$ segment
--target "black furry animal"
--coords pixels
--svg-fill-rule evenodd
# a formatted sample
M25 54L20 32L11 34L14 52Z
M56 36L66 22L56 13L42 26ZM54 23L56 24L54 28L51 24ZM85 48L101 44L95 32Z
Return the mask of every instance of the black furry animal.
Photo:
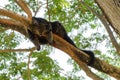
M40 28L41 30L40 34L41 33L44 32L44 29L46 33L47 31L46 35L50 35L51 34L50 31L55 34L59 36L71 44L76 47L76 45L74 43L67 34L66 30L65 30L63 25L58 21L53 22L49 22L42 18L35 18L34 16L34 20L38 21L37 22L36 24L32 25L32 26L34 29L34 32L33 32L29 30L28 31L30 40L32 41L39 51L40 47L40 44L46 44L50 42L49 39L51 39L51 36L47 36L50 38L46 38L46 37L41 35L40 37L38 33L37 35L35 31L39 31ZM92 51L88 50L81 50L84 52L89 55L91 59L90 60L88 64L89 65L93 64L94 60L95 56L94 58L94 53ZM42 27L46 27L47 28L41 28L41 24L45 24L43 25L45 26L42 25ZM49 30L50 25L51 27ZM78 56L80 56L79 53ZM33 27L38 27L36 28Z
M50 22L52 26L52 31L55 35L56 34L71 44L77 48L77 47L67 34L66 30L65 30L63 25L59 22L57 21L53 22ZM81 50L90 56L91 59L90 60L88 64L89 65L93 64L94 62L95 56L94 58L94 53L92 51L88 50L84 50L80 49ZM80 56L79 53L78 56Z
M53 40L52 35L52 28L50 23L46 20L42 18L37 18L33 17L32 20L32 25L29 27L28 32L29 38L34 44L37 48L37 50L40 50L40 45L43 44L52 43Z

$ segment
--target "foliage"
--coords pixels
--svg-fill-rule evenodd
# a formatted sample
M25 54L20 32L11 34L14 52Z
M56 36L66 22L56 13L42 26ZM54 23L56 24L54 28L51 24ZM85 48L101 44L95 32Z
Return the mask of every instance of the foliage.
M49 8L50 12L47 12L47 8L45 14L45 18L48 19L48 14L50 14L51 20L52 21L58 20L59 21L63 24L69 35L74 41L77 46L82 49L89 49L94 50L96 56L100 58L105 60L110 63L117 66L120 66L120 60L118 56L116 53L115 49L110 42L108 35L105 30L102 26L101 23L95 15L82 4L77 0L49 0ZM85 79L84 75L80 76L76 73L80 73L81 70L77 64L71 59L68 60L68 63L74 67L72 70L64 74L61 73L62 68L59 66L57 62L50 57L49 56L53 49L51 50L47 50L46 47L40 51L33 52L31 56L31 60L30 67L31 76L30 76L32 80L71 80L71 79L75 80L82 79L80 80L85 80ZM29 53L15 52L9 52L3 53L4 52L0 53L0 80L4 79L5 80L11 80L20 78L21 79L27 80L28 76L28 67L27 69L28 61L27 63ZM22 38L19 37L23 35L18 36L16 32L10 30L6 31L7 32L2 31L0 37L0 49L13 49L15 48L26 39ZM45 1L37 0L26 0L27 3L30 7L33 12L37 11L40 5L44 7L46 6ZM14 3L14 0L9 0L9 4L6 5L5 8L25 16L25 14L20 8L18 5ZM94 0L82 0L87 4L91 7L91 8L95 10L100 14L101 14L101 12L97 5L95 4ZM104 74L104 77L102 73L96 72L99 76L103 76L106 80L108 79L110 80L110 77ZM40 13L37 13L40 15L41 11Z

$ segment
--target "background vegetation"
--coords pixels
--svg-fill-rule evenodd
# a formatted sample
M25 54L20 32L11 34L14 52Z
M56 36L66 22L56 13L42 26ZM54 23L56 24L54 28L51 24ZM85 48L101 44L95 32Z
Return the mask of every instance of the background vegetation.
M56 52L55 48L53 48L47 45L42 46L42 49L39 51L35 51L32 53L25 51L27 52L22 52L18 50L17 52L13 51L5 52L5 50L12 50L20 48L29 48L33 47L33 46L28 39L21 34L15 31L11 30L6 30L1 27L0 28L0 76L0 80L28 80L29 77L32 80L88 80L88 78L84 73L83 71L71 58L67 56L63 53L59 51ZM99 14L103 14L99 7L98 6L94 1L95 0L83 0L83 4L81 1L77 0L49 0L49 5L48 3L49 9L49 13L46 7L46 1L38 0L25 0L29 6L31 10L35 16L44 18L48 20L49 20L49 16L47 15L50 15L50 21L60 21L64 26L68 34L77 46L81 49L85 49L94 51L95 55L95 57L97 57L102 60L105 60L106 62L111 64L119 68L120 64L120 59L117 53L115 48L112 44L108 34L105 28L101 22L98 16L95 15L90 9L90 8L95 11ZM2 8L6 9L11 10L24 16L26 16L26 15L21 8L13 1L15 0L8 0L9 4L7 4L3 7ZM64 68L60 67L59 63L60 59L62 60L63 59L53 55L57 55L55 54L64 55L61 57L65 58L64 57L68 59L67 64L68 65L68 69L72 69L68 71ZM113 80L113 78L103 73L92 68L90 69L96 74L105 80ZM119 42L119 39L115 32L113 31L116 40ZM67 63L65 62L63 62L63 65ZM54 56L52 59L51 55ZM58 62L57 57L59 60Z

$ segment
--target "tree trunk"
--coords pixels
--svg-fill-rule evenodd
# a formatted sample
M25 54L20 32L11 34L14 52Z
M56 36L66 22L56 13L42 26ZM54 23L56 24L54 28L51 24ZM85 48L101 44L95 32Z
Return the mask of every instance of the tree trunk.
M120 35L120 7L115 4L115 1L117 0L95 0L96 2L102 10L110 24L116 32L117 33Z

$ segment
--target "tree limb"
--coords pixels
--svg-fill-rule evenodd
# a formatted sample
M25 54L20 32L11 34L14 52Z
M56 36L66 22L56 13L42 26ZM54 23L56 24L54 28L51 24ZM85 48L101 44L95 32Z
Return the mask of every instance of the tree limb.
M106 20L102 15L100 19L101 19L101 21L105 27L109 35L110 39L112 43L116 49L119 55L120 55L120 47L117 42L114 36L112 31L111 30L109 25Z
M29 26L29 22L30 24L29 20L22 16L17 14L12 11L9 10L8 12L8 10L0 9L0 15L6 16L20 22L25 26Z
M33 48L27 49L10 49L0 50L0 53L7 52L29 52L37 49L34 47Z
M17 22L11 21L9 20L11 19L1 19L0 17L0 26L6 29L6 30L10 29L15 30L19 32L27 37L28 37L27 33L25 29L22 25L22 24Z
M119 23L120 18L120 14L118 13L120 13L120 9L116 7L116 6L113 1L114 0L95 0L95 1L101 9L102 11L105 15L105 16L109 22L109 24L111 24L113 28L114 30L115 28L116 34L117 32L120 36L120 26L119 28L120 24L119 25L120 21Z
M53 35L54 43L52 44L51 45L63 51L73 58L81 67L80 63L81 65L81 61L85 63L89 63L88 62L90 59L90 57L83 52L73 46L61 38L54 34ZM120 69L107 63L104 61L97 58L95 58L95 61L93 65L90 66L96 69L109 75L116 78L116 79L120 79L120 74L119 76L120 72ZM77 54L81 55L79 56L75 55Z
M42 6L43 5L39 4L37 9L36 10L35 12L34 10L34 18L36 16L39 10Z
M18 27L25 26L19 22L15 21L11 19L6 19L0 18L0 24L9 25L9 26L13 25L17 27Z
M79 62L78 62L80 67L84 70L87 75L88 76L92 78L94 80L104 80L98 76L91 71L85 63L81 62L80 63L80 59ZM79 59L79 58L78 57L78 59Z

